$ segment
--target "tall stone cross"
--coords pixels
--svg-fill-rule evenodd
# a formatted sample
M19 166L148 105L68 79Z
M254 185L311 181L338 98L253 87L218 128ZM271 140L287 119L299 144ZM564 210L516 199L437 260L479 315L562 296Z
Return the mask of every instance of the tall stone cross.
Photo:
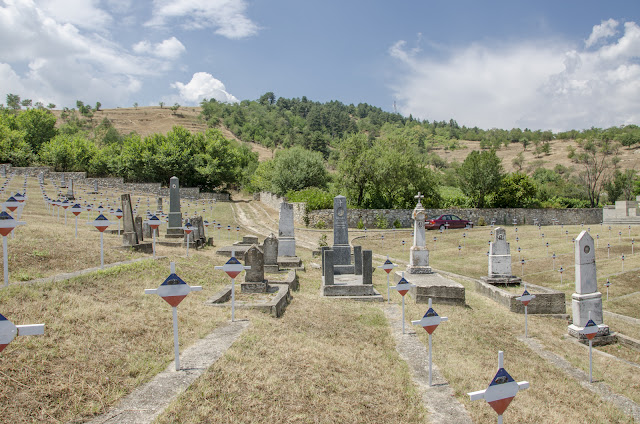
M418 202L418 204L421 204L421 199L424 198L424 194L423 196L419 191L418 194L413 198L416 198Z

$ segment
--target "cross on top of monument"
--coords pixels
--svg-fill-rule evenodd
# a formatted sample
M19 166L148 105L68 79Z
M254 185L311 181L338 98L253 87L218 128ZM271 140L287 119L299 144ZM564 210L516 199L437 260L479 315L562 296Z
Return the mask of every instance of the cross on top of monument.
M421 194L421 192L417 192L419 193L415 196L413 197L416 198L418 200L418 204L421 204L421 199L424 198L424 195Z

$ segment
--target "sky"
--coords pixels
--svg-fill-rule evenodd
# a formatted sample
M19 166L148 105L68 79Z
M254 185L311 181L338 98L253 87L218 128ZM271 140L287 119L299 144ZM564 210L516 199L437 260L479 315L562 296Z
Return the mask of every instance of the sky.
M302 97L321 102L338 100L346 104L364 103L424 120L456 120L461 126L510 129L515 127L556 131L640 124L640 2L636 0L535 0L455 0L358 0L0 0L0 104L10 93L58 107L75 107L76 99L92 105L99 101L106 108L159 105L197 105L205 98L228 102L256 99L270 91L278 97Z

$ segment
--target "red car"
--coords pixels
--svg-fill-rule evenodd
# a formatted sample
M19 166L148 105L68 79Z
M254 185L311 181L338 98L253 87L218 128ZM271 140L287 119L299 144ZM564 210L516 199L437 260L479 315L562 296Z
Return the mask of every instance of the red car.
M425 228L428 230L442 229L441 230L447 229L464 228L472 228L474 224L470 221L462 219L455 215L449 215L447 214L432 218L425 221Z

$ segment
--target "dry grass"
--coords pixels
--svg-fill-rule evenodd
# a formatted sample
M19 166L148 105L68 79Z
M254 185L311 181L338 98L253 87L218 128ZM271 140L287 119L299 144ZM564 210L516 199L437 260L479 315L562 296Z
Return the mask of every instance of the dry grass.
M283 318L276 320L263 316L253 317L251 329L161 416L159 423L190 423L213 422L236 423L271 422L296 423L384 423L388 422L421 423L426 419L419 396L411 382L406 364L399 359L387 322L381 310L373 304L318 299L320 275L316 269L302 274L301 291L294 294L294 299Z

